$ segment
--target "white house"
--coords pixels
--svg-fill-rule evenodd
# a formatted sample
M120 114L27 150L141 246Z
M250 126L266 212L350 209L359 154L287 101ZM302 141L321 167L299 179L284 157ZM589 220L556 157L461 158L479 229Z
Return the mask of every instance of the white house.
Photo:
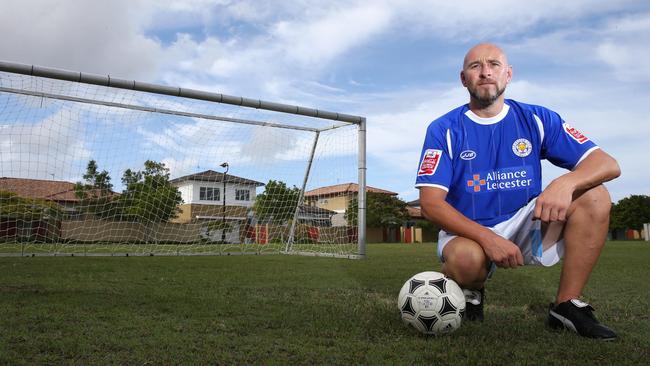
M177 187L181 195L183 202L180 206L181 212L174 221L183 223L201 220L223 220L224 216L227 221L239 221L246 220L248 213L252 207L256 196L256 188L265 185L260 182L236 176L208 170L203 172L192 174L173 179L170 182ZM224 201L224 183L225 185L225 204Z

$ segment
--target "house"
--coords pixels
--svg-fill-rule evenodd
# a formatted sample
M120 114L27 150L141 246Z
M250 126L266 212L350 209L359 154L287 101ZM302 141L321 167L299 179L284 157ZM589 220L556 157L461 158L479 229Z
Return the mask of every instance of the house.
M366 237L368 242L403 242L407 243L420 242L429 242L437 240L437 232L439 228L424 218L422 214L419 200L408 202L406 207L409 217L402 227L383 227L379 228L371 227L366 228ZM351 200L358 198L358 185L353 183L342 184L318 188L305 193L305 203L311 206L328 209L337 212L332 218L332 226L347 226L344 216L347 208ZM366 186L366 192L385 194L397 197L397 193L369 186Z
M75 194L75 184L70 182L64 181L19 178L3 177L0 180L0 191L4 191L13 193L22 198L40 199L55 202L60 205L64 214L68 218L77 218L81 214L78 208L81 201ZM110 191L110 196L118 194Z
M212 241L224 241L230 243L239 243L241 230L248 230L251 212L256 196L256 188L265 185L260 182L211 170L207 170L202 172L188 175L170 180L171 184L175 186L181 194L182 202L177 217L171 220L172 223L191 223L204 222L208 223L201 235L204 239ZM220 225L227 225L229 229L224 234ZM209 224L216 224L211 228Z
M346 211L351 200L358 198L359 185L355 183L346 183L330 186L322 187L305 192L304 196L305 204L333 211L337 213L332 218L332 226L346 226L347 223L344 217ZM366 192L385 194L397 197L397 193L369 186L366 186Z
M423 220L425 219L421 212L420 200L418 199L411 201L407 202L407 206L406 206L410 220L413 221L419 220Z
M407 208L409 219L406 224L406 228L404 230L412 229L412 233L407 235L412 238L412 242L436 242L437 240L440 227L426 219L422 214L420 200L418 199L407 202Z
M194 222L204 220L223 220L225 214L226 221L245 221L248 217L256 196L256 188L264 185L263 183L240 177L209 170L188 175L170 180L173 185L178 188L183 202L179 207L181 211L172 222L181 223ZM225 184L225 205L224 202L224 182Z

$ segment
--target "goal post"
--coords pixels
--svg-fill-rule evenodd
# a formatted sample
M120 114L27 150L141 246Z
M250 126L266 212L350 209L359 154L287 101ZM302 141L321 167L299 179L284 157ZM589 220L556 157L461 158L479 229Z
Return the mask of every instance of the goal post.
M35 66L0 61L0 255L221 255L282 253L351 258L365 257L366 121L364 117L280 103Z

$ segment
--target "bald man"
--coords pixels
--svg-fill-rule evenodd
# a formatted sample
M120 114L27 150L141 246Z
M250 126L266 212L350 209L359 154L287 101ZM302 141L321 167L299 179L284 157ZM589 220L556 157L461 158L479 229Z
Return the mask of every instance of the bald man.
M513 76L513 70L504 52L497 45L484 43L470 49L464 59L460 79L469 94L469 103L453 110L432 122L427 129L416 179L423 216L441 227L437 253L443 264L443 272L462 286L466 296L466 318L470 320L484 320L484 284L497 267L513 269L528 264L550 266L562 260L562 270L555 302L549 305L548 324L554 328L567 328L582 336L604 340L616 340L617 334L594 318L592 307L581 299L583 290L603 248L608 229L611 200L603 183L620 176L618 163L578 130L568 124L556 113L542 106L526 104L505 98L504 93ZM568 170L542 190L542 158Z

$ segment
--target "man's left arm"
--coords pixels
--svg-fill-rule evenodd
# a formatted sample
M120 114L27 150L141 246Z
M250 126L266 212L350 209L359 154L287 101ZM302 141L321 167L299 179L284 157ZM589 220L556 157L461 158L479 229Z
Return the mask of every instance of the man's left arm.
M561 221L565 221L568 209L576 194L579 194L589 189L616 178L620 175L620 168L616 160L611 156L600 149L597 149L592 152L577 165L575 169L557 178L551 182L537 198L534 217L544 222Z

